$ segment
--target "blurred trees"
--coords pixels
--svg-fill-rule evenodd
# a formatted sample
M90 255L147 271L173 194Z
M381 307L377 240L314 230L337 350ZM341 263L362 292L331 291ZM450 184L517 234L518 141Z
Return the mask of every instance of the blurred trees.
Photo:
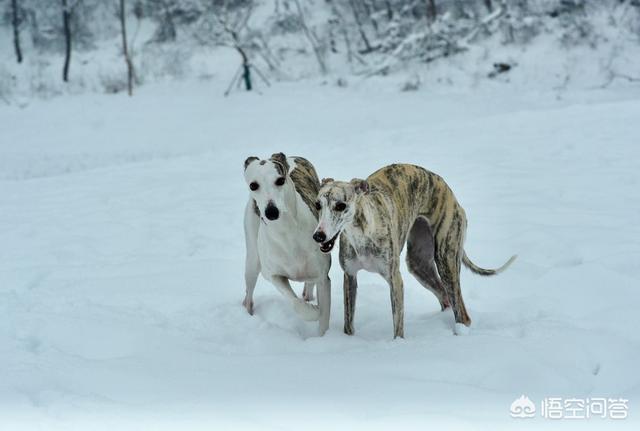
M1 24L12 30L15 55L18 62L41 53L59 53L64 59L62 76L65 82L70 79L72 51L97 49L100 43L121 33L128 82L134 79L134 61L126 40L126 18L131 17L153 29L139 45L142 51L173 43L188 53L190 46L227 46L238 52L244 88L252 89L253 67L258 59L272 73L284 76L287 49L314 59L321 74L328 73L333 63L345 59L354 72L366 74L388 73L408 62L432 62L468 50L471 45L492 37L504 44L526 44L538 35L552 31L558 33L560 42L568 46L579 45L593 46L600 40L591 17L604 14L612 17L640 15L640 1L636 0L131 0L128 9L125 1L81 0L0 0ZM640 36L640 17L637 32Z

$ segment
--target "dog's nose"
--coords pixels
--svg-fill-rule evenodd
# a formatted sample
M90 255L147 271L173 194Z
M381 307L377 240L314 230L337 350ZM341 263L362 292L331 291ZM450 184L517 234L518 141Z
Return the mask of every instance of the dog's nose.
M316 242L321 243L325 241L326 239L326 235L324 232L320 231L316 231L313 236L313 238Z
M278 219L279 217L279 211L277 207L276 206L272 204L268 204L265 210L265 215L267 219L272 221Z

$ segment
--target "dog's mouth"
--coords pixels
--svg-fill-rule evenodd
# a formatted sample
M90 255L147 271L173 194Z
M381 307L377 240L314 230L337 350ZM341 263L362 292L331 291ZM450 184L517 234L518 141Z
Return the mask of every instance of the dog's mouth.
M331 239L320 244L320 250L324 253L330 253L333 248L335 244L335 242L340 233L341 232L337 232Z

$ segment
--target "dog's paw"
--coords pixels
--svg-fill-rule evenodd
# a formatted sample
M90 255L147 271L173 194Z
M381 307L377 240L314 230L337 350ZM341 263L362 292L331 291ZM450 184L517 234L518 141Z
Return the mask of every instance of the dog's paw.
M315 321L319 320L320 315L320 311L318 305L310 304L300 300L296 300L294 303L294 308L297 313L303 320L310 321Z
M328 329L328 325L324 325L320 324L318 330L318 336L322 337L323 336L324 336Z
M454 327L454 331L455 335L460 335L458 336L464 335L468 335L470 331L470 327L465 325L461 323L455 323Z
M248 300L245 296L245 298L242 303L249 315L253 315L254 309L253 310L254 304L252 300Z

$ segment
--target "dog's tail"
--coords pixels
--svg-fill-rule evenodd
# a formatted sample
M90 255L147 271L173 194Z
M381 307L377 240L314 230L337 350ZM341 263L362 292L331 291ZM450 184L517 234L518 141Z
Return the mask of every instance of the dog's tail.
M467 268L473 272L479 275L484 276L488 276L495 275L503 271L509 267L517 257L517 255L513 255L507 262L500 267L496 269L488 269L482 268L474 264L467 256L465 251L463 251L463 256L462 261Z

